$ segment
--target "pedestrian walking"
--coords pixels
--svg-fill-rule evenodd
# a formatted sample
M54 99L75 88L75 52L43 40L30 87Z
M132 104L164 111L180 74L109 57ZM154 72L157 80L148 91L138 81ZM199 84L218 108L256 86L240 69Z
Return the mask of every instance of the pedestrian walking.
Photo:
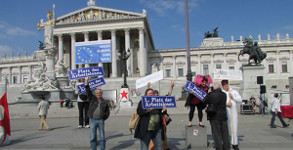
M85 80L85 85L86 91L90 104L88 112L88 115L90 119L90 142L91 148L92 150L96 150L97 144L97 128L99 128L99 134L100 146L100 150L105 150L106 148L105 142L105 138L104 121L109 117L110 113L110 104L109 100L105 100L102 95L103 95L103 93L102 89L99 88L95 89L95 94L94 96L88 84L88 77L86 77Z
M41 121L39 129L39 131L43 130L43 126L45 126L46 130L49 131L51 130L47 122L46 123L46 119L48 114L49 104L49 102L45 100L45 97L41 97L41 99L39 103L38 102L38 107L37 107L39 114L39 118L40 116Z
M285 128L289 126L289 124L286 124L281 115L281 110L280 105L281 107L280 103L281 105L281 99L280 99L278 94L276 92L274 95L274 98L272 102L271 108L272 114L271 112L272 116L270 126L272 128L276 128L275 121L275 116L277 116L282 124L283 127Z

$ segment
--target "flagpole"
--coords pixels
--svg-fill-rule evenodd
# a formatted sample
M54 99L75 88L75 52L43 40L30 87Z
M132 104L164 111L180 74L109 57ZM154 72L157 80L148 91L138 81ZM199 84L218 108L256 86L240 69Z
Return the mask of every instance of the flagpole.
M52 22L52 47L54 47L54 33L55 19L55 4L53 4L53 9Z

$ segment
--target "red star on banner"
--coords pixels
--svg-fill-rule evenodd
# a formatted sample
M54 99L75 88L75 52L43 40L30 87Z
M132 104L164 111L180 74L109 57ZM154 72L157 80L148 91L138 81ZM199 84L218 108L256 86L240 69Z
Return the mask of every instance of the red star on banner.
M128 92L127 94L123 89L123 92L121 94L121 99L123 99L125 97L127 100L127 96Z

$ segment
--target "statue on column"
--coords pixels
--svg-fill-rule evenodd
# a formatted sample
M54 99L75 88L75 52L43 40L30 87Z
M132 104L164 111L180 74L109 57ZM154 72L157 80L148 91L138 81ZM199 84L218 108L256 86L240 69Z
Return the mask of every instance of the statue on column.
M41 21L37 23L38 30L41 31L39 30L44 30L44 34L45 44L46 48L50 48L53 47L53 40L52 42L53 34L53 25L52 12L48 10L47 16L48 20L47 22L44 22L43 19L39 20Z

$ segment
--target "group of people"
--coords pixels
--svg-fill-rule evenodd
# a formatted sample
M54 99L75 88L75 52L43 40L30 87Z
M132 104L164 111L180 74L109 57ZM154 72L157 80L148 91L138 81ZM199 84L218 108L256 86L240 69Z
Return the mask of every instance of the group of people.
M203 111L207 106L213 108L214 112L212 114L211 112L207 113L207 118L210 122L213 137L216 150L225 150L230 149L230 143L234 150L239 150L238 143L238 120L237 103L242 102L242 98L237 91L230 88L228 80L221 80L222 90L219 83L214 84L214 86L209 89L208 84L212 83L210 76L200 76L200 78L194 80L195 85L199 87L203 91L207 93L207 96L202 101L191 93L189 93L185 106L187 106L190 108L189 115L189 121L188 126L191 127L192 123L193 116L196 106L198 113L199 126L204 128L205 126L202 121L203 115ZM231 136L229 143L229 132Z
M230 88L228 80L221 80L221 86L218 82L212 87L207 87L211 82L209 78L203 76L200 83L196 82L195 83L200 89L207 93L207 95L202 102L190 92L185 105L190 107L188 127L192 126L193 115L196 107L198 112L199 126L204 128L205 126L202 121L203 115L203 110L207 107L212 107L215 112L207 112L207 118L210 122L213 137L215 145L215 149L220 150L227 150L231 149L231 145L234 150L239 150L238 143L238 120L237 103L242 102L242 98L237 91ZM105 139L104 121L109 117L111 104L110 101L103 98L103 91L99 87L92 92L88 84L89 77L79 80L79 84L85 83L86 93L81 93L77 88L76 90L79 113L79 123L78 128L90 128L90 144L92 150L96 150L97 142L97 129L99 132L100 149L104 150L106 146ZM168 150L167 137L166 133L167 127L165 116L167 113L167 109L165 106L161 109L143 109L142 105L142 101L139 101L137 108L137 113L140 117L139 121L135 130L134 137L140 139L140 149L143 150L162 150L160 149ZM275 129L275 116L279 117L279 118L282 123L283 127L289 126L281 119L280 101L278 98L278 94L276 94L272 104L272 112L271 127ZM39 113L41 120L40 131L45 126L46 130L51 130L46 121L46 117L49 106L49 103L43 99L38 105ZM150 88L150 83L145 92L144 96L159 96L159 92ZM171 95L174 85L174 81L171 81L171 86L167 96ZM229 134L231 138L229 139Z

